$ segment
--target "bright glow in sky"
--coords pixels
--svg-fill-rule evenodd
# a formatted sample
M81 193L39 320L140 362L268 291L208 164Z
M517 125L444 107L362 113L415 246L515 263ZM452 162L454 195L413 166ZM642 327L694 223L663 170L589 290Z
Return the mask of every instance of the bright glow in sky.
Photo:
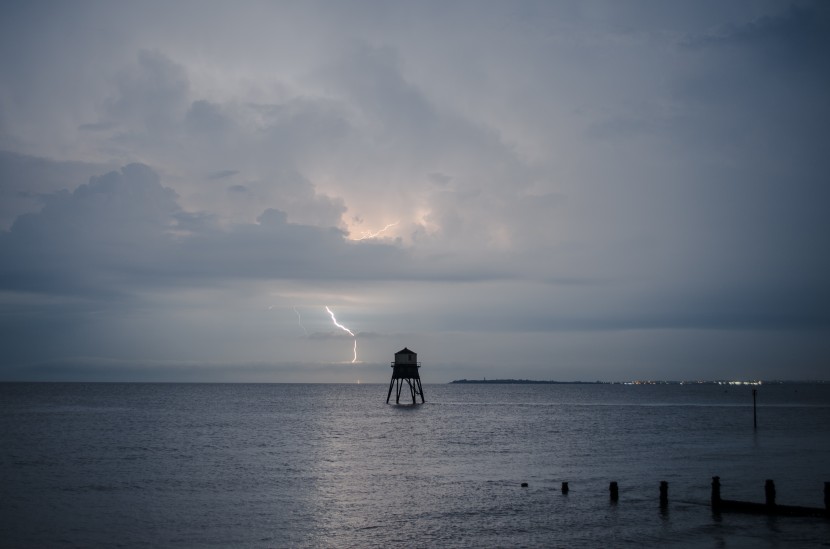
M393 353L405 346L418 352L424 382L487 377L575 380L686 379L828 379L830 375L830 218L825 211L830 200L830 4L821 1L579 2L161 2L117 3L85 1L66 3L7 2L0 24L0 370L0 379L387 382ZM360 362L355 334L352 365L342 359L346 335L326 312L328 305L361 335Z

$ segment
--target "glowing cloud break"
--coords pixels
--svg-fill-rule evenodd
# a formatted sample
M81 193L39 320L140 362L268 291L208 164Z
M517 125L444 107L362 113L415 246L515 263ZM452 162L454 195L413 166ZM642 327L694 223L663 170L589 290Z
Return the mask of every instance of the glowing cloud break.
M377 231L362 231L362 236L352 240L359 241L378 237L382 235L388 230L393 227L398 225L400 221L396 221L396 222L388 224L383 228Z

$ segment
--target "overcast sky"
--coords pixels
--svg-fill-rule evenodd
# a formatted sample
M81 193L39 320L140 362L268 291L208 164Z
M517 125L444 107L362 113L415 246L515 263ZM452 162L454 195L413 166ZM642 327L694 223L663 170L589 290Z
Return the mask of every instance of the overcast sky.
M419 353L424 383L487 377L569 380L692 379L830 379L830 2L703 1L441 2L4 2L0 25L0 380L357 381L387 383L394 352L405 346Z

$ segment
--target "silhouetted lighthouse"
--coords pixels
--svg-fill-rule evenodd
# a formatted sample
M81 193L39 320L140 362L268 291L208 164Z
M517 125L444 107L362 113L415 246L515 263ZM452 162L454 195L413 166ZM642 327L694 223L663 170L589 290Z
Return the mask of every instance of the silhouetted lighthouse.
M395 359L391 366L393 369L392 377L386 402L388 403L393 388L397 383L396 394L396 403L400 402L401 391L404 381L409 385L410 390L412 397L412 403L416 405L416 395L420 395L422 403L425 403L419 373L420 363L417 362L417 354L406 347L394 355Z

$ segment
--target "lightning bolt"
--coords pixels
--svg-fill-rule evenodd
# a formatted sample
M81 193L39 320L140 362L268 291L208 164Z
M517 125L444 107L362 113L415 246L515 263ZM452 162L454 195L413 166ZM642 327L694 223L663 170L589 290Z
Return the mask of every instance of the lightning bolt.
M298 324L301 328L306 336L308 336L308 333L306 329L302 323L301 316L299 312L296 307L292 307L298 318Z
M377 237L381 235L391 228L398 225L400 221L396 221L396 222L388 224L383 228L377 231L362 231L362 236L352 240L359 241Z
M330 316L335 326L341 329L346 332L354 338L354 357L351 363L357 363L357 346L356 337L354 333L350 330L344 326L339 323L336 319L334 314L327 305L325 308Z

